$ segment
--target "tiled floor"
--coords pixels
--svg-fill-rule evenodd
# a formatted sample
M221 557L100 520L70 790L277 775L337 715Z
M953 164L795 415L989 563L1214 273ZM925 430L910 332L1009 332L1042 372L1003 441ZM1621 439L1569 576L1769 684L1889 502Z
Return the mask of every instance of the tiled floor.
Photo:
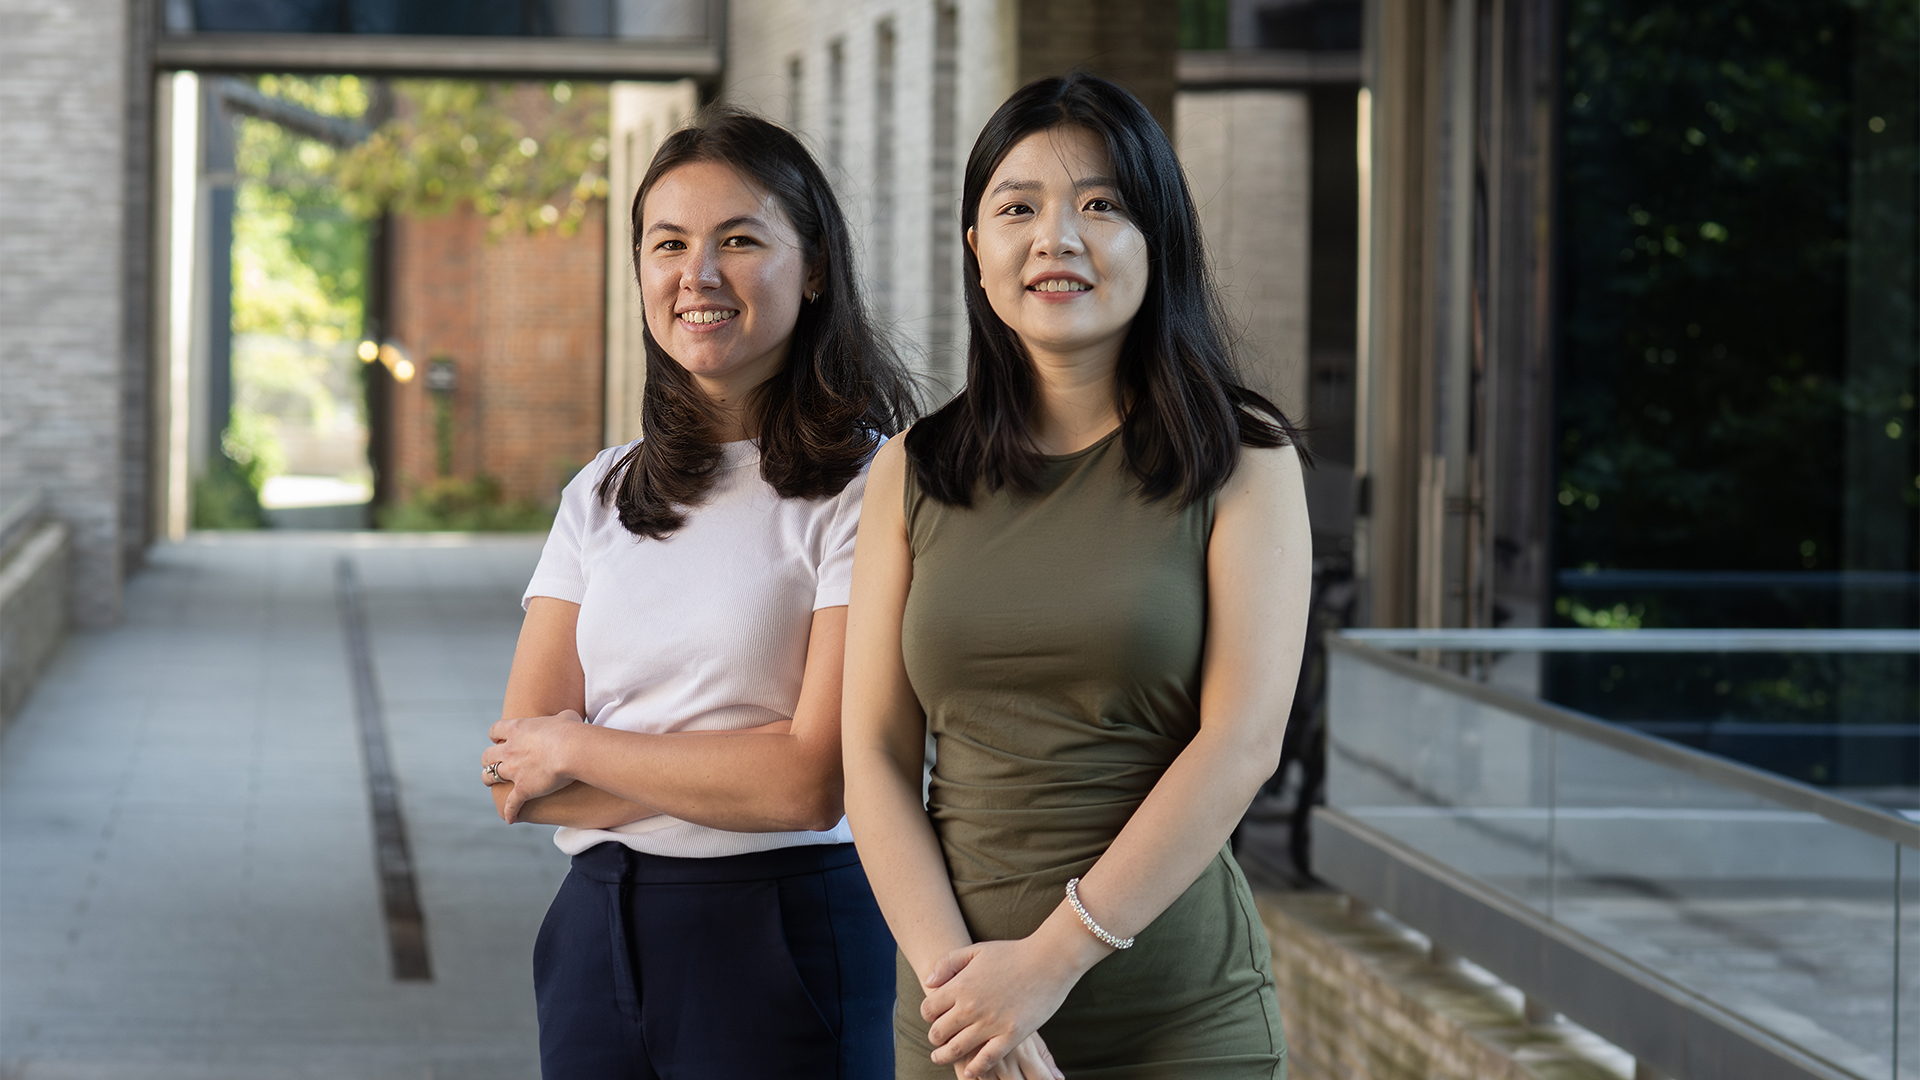
M356 1078L530 1078L538 1075L529 964L534 931L566 864L543 827L501 825L477 779L477 756L499 704L520 618L517 598L538 554L538 539L261 533L208 536L160 549L130 585L126 623L111 630L76 634L0 744L0 1076L24 1080ZM334 581L340 557L356 567L429 937L434 981L402 984L392 980L373 863L370 819Z

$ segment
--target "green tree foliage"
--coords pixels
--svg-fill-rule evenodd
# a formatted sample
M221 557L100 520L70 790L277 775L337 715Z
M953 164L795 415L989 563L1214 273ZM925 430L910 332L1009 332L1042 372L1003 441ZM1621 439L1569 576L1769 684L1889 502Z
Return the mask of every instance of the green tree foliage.
M1560 373L1559 562L1564 566L1777 569L1830 568L1837 552L1841 489L1834 476L1842 433L1852 17L1845 5L1794 0L1577 0L1571 5L1566 64L1564 343Z
M243 116L238 122L235 159L238 180L234 217L233 310L235 385L235 428L263 462L283 462L270 418L323 430L354 421L363 412L350 352L362 333L368 252L367 225L346 209L332 179L339 151L263 120ZM326 115L358 118L369 104L366 83L352 76L322 77L263 76L257 83L261 91ZM277 474L283 465L247 469L258 481Z
M1904 167L1912 193L1920 8L1910 0L1569 0L1565 36L1561 209L1561 345L1557 374L1557 566L1568 568L1785 571L1842 569L1851 476L1847 433L1868 424L1913 454L1915 344L1911 320L1915 244L1888 237L1890 229L1912 228L1914 206L1859 201L1863 173ZM1569 655L1548 660L1545 691L1554 700L1613 719L1910 722L1920 715L1920 664L1909 658L1750 655L1717 657ZM1556 598L1558 620L1583 626L1835 626L1841 615L1838 589L1586 589ZM1912 760L1841 776L1836 740L1802 761L1772 760L1764 738L1746 749L1710 747L1816 783L1912 784ZM1873 492L1873 513L1913 514L1913 501L1893 489ZM1860 274L1862 242L1891 253L1887 277ZM1904 119L1862 111L1862 93L1905 103ZM1862 311L1897 312L1884 290L1905 291L1905 328ZM1863 371L1861 342L1877 334L1872 371Z
M331 171L348 208L366 218L387 211L419 215L440 214L467 205L489 220L494 231L557 229L568 236L579 226L592 202L607 198L606 87L559 82L547 85L421 80L396 82L394 115L363 143L340 155Z
M235 160L240 183L236 194L234 331L284 334L327 345L359 337L368 253L365 226L345 209L332 177L340 154L332 147L298 135L262 119L240 119ZM323 114L357 119L367 108L367 85L355 76L299 77L261 76L259 90Z

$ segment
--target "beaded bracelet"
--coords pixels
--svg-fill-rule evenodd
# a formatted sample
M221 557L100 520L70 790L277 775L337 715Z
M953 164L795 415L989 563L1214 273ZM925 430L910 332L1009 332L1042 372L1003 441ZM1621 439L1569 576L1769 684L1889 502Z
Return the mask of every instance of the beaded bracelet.
M1065 890L1068 901L1082 923L1095 937L1113 949L1120 950L1131 948L1135 943L1135 937L1121 938L1100 926L1092 917L1081 902L1077 894L1077 888L1080 878L1076 877L1069 880Z

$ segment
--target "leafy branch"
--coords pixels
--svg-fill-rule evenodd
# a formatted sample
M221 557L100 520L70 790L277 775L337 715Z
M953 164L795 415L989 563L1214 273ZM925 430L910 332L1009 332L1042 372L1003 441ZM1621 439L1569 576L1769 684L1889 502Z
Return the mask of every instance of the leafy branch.
M590 204L607 196L606 88L598 86L511 84L421 80L395 83L396 114L364 141L336 156L331 173L348 209L369 218L388 211L424 216L446 213L467 205L488 221L495 236L517 228L534 234L551 228L570 236L584 219Z

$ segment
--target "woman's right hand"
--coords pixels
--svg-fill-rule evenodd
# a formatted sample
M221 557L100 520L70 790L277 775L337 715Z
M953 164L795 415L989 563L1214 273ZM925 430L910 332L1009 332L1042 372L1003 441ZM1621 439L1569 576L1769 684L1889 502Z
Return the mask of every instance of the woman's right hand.
M967 1061L955 1064L956 1080L1064 1080L1064 1074L1058 1067L1039 1033L1035 1031L999 1060L991 1070L978 1076L966 1072Z
M518 820L518 811L526 801L553 793L576 779L569 770L578 736L582 734L581 715L570 708L553 715L498 720L489 730L490 745L482 754L483 781L491 786L496 781L508 781L514 786L501 808L502 816L510 822Z

